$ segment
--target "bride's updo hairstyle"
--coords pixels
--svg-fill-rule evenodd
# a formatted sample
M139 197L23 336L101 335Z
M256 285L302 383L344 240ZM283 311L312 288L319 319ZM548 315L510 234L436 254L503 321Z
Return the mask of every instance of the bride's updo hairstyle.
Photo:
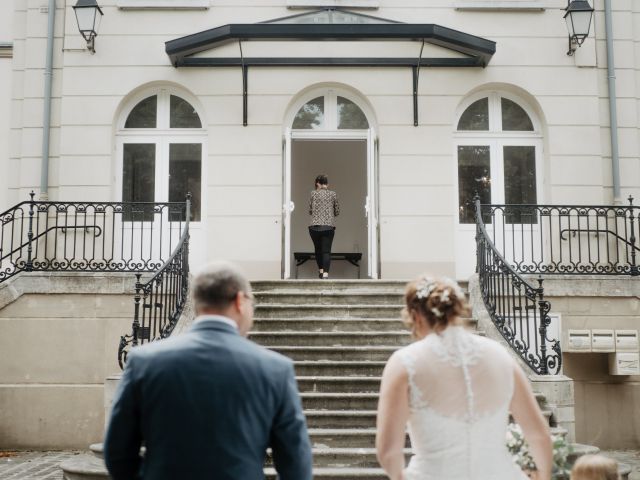
M464 293L456 282L448 278L435 278L424 275L408 283L405 292L405 308L403 312L406 324L414 331L415 327L412 312L418 312L424 317L432 330L441 331L450 325L461 324L461 319L469 315L470 310Z

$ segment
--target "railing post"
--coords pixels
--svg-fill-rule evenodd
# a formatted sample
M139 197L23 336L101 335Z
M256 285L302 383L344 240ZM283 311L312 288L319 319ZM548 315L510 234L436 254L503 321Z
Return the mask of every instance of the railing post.
M630 235L629 241L631 252L631 256L630 275L636 276L640 274L636 261L636 249L635 245L636 241L635 232L635 228L634 224L635 222L634 213L633 198L631 195L628 197L629 205Z
M35 192L32 190L29 195L30 196L29 209L29 216L28 231L27 235L28 239L27 252L27 261L26 265L25 270L29 272L33 271L33 244L33 225L34 207L35 203L34 200Z
M476 225L476 234L475 238L476 242L476 268L475 270L478 275L480 266L481 261L480 260L481 251L480 244L480 232L479 219L481 219L481 212L480 197L478 192L476 191L474 195L473 202L475 211Z
M544 295L543 280L541 276L538 279L539 288L537 289L538 301L538 305L540 316L540 325L538 330L540 338L540 356L541 364L539 373L542 375L548 375L547 350L546 342L547 336L547 328L550 323L550 319L548 315L550 308L550 303L544 299Z
M141 291L142 285L140 281L141 279L141 273L135 274L136 278L135 290L134 303L134 319L132 325L132 346L137 346L138 344L139 329L140 329L139 315L141 296Z

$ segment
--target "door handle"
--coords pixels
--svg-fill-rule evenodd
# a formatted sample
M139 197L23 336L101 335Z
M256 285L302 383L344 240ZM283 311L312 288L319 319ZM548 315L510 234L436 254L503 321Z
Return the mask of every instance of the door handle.
M283 204L283 213L290 213L294 211L295 207L295 205L293 201L291 201L288 203Z
M364 207L365 211L365 217L368 218L369 214L369 198L367 195L366 200L366 202Z

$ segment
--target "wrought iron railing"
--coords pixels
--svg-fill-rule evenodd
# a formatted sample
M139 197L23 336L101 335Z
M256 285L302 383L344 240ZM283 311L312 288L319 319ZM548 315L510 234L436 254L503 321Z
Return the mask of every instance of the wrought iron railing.
M185 222L185 204L181 202L163 203L139 202L77 202L35 201L33 191L28 201L23 202L0 214L0 283L23 271L152 272L157 271L171 255L180 240Z
M638 225L640 220L640 208L633 205L633 198L629 196L629 205L609 206L513 205L482 205L482 218L495 246L508 263L519 273L538 274L635 275L640 274L637 260L640 250L637 240Z
M188 194L186 204L185 223L180 239L172 254L156 273L146 282L142 284L142 274L136 273L136 281L134 303L134 316L131 335L122 335L118 350L118 362L122 370L130 348L146 343L168 337L174 329L183 311L187 301L189 285L189 220L191 212L191 200Z
M485 208L480 202L477 198L475 202L476 215L477 268L481 292L485 306L495 326L511 347L535 373L543 375L560 373L562 358L559 339L549 338L548 331L551 320L549 316L550 304L544 297L543 280L539 278L537 287L530 284L504 257L496 247L485 226L483 219Z

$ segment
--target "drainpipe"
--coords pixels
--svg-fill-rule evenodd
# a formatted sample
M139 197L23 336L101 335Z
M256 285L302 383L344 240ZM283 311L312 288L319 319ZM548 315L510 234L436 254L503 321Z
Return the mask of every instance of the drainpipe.
M47 43L45 75L44 98L43 130L41 170L40 193L40 200L48 200L49 172L50 138L52 91L53 61L54 33L56 4L55 0L49 0L48 5L48 24Z
M613 44L613 34L612 19L611 0L604 0L606 37L608 84L609 95L608 95L610 115L610 134L612 165L614 204L621 204L620 179L619 157L618 138L617 107L616 83L615 82L615 66Z

